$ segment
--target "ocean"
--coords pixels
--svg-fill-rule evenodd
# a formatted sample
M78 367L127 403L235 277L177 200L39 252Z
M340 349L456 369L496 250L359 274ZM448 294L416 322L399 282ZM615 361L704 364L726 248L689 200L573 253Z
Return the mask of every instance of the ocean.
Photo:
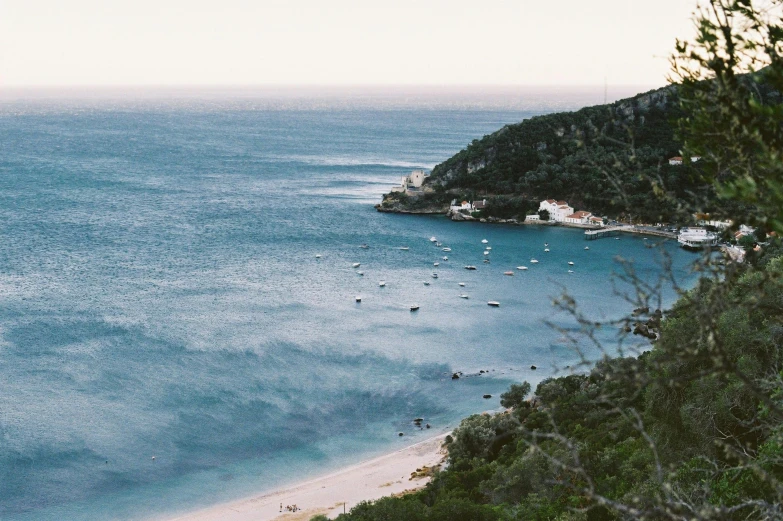
M578 229L453 223L443 217L382 214L372 208L411 168L431 168L480 136L531 116L603 102L603 89L512 89L449 91L431 90L203 90L0 93L0 520L61 520L158 519L316 476L451 430L466 415L500 408L498 396L512 383L568 373L580 360L572 342L558 329L575 327L574 319L551 305L566 290L594 320L616 318L631 312L617 257L632 260L637 273L652 281L660 271L661 253L639 236L586 242ZM666 242L677 276L688 285L691 255ZM615 327L600 331L611 353L617 348ZM583 353L596 360L602 352L582 340ZM432 235L452 250L446 254L428 240ZM411 421L420 416L433 428L420 430ZM484 264L485 239L491 247L491 263ZM671 304L676 293L666 289L663 305Z

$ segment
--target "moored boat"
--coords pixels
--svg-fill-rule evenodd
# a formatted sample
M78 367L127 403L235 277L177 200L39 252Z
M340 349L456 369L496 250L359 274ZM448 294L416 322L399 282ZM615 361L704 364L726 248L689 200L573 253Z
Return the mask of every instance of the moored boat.
M419 310L419 306L415 304L414 304L410 306L410 311L415 311Z
M475 270L477 269L476 266L468 265L464 267L467 270Z
M507 271L503 273L505 274L503 275L511 276L515 275L513 271Z
M488 301L487 304L492 307L499 307L500 305L500 303L496 301Z
M528 267L524 266L519 266L518 265L517 270L528 270Z

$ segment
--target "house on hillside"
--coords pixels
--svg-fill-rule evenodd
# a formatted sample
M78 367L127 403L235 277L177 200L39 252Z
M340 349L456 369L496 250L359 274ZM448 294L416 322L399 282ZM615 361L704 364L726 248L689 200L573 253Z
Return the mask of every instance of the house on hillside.
M480 201L475 201L473 202L473 206L474 210L482 210L488 207L486 199L484 199Z
M568 205L565 201L557 201L553 199L548 199L541 202L539 208L539 213L543 210L549 211L550 221L561 222L565 222L566 217L571 215L574 213L574 209Z
M668 159L669 164L673 166L680 165L684 164L683 163L683 158L680 156L675 156ZM695 162L701 159L701 157L699 156L692 156L691 158L691 162Z

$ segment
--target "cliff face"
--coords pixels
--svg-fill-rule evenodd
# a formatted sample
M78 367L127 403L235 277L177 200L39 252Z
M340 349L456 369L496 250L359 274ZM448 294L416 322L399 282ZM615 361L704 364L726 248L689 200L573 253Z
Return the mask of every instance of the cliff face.
M426 192L414 195L410 195L399 192L394 192L384 195L382 202L374 207L380 212L422 214L444 214L448 212L450 199L449 194L438 194L431 192Z

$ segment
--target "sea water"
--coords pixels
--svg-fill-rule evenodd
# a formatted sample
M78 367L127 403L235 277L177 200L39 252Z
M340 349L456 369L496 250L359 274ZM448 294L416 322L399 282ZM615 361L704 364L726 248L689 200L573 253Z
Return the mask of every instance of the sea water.
M595 93L550 92L460 96L335 93L329 95L243 92L133 96L11 96L0 105L0 520L90 520L158 518L259 492L333 470L452 429L464 415L499 408L499 394L512 383L566 373L580 361L572 341L558 329L576 327L573 318L552 306L553 299L568 291L593 320L613 319L630 312L616 256L633 260L636 272L652 281L660 270L660 255L639 236L586 242L580 229L454 223L442 217L381 214L372 208L411 168L430 168L482 135L536 114L575 108L595 101ZM678 276L687 283L690 255L664 243ZM616 327L600 333L610 352L616 348ZM582 352L596 360L602 352L582 341ZM419 431L411 419L422 416L433 428ZM665 305L676 295L667 289Z

